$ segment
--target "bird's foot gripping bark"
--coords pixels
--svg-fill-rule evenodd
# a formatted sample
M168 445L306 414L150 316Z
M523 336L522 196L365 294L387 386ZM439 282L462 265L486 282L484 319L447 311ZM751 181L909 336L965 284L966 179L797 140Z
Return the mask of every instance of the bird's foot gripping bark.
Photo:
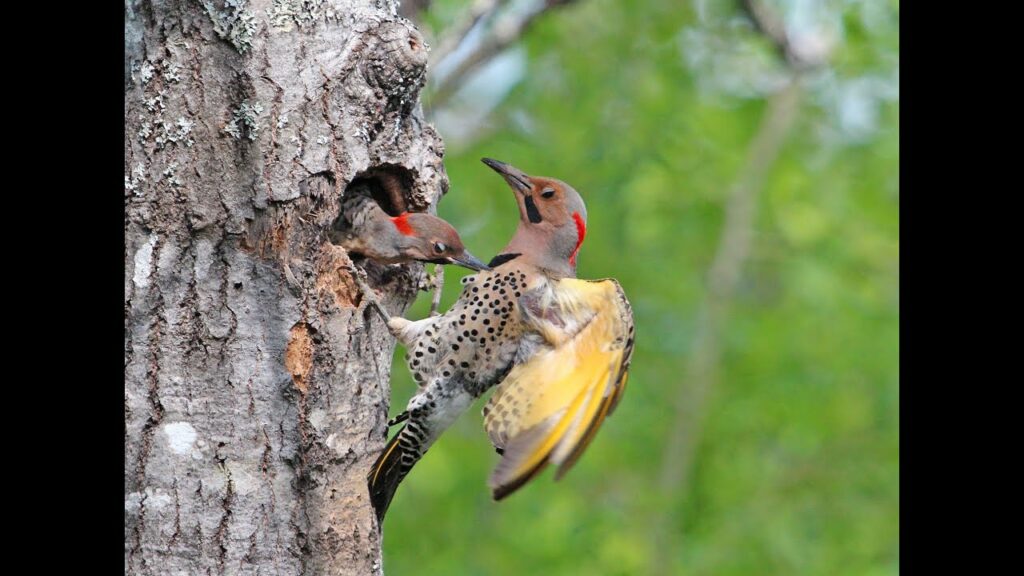
M432 286L434 291L430 311L430 316L436 316L439 314L438 310L440 303L444 281L444 265L437 264L434 268L434 275L428 279L428 284Z
M430 316L437 316L444 282L444 267L440 264L435 264L432 274L426 274L418 289L422 291L432 291L433 293L430 311Z
M376 310L387 325L390 319L390 315L378 299L373 289L366 282L365 271L352 264L347 265L353 277L362 294Z

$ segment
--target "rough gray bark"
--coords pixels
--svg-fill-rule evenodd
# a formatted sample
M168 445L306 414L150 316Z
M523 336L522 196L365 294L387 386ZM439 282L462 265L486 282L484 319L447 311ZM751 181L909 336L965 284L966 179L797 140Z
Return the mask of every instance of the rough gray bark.
M407 208L429 211L447 188L441 139L422 119L418 98L426 70L427 48L411 24L395 15L395 2L364 0L253 0L125 1L125 572L134 574L372 574L381 572L380 537L366 491L365 475L384 442L393 341L376 315L362 304L347 269L348 255L323 234L337 217L341 198L351 183L386 171L404 181ZM367 264L371 280L392 312L401 313L411 302L423 277L422 264L385 268Z

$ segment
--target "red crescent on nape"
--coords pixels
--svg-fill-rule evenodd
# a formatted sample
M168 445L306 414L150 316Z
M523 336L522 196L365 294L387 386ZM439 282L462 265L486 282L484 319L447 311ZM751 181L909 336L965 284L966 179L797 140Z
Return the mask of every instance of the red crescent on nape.
M570 264L574 266L576 265L576 261L577 255L584 240L586 233L586 226L582 218L578 212L574 212L572 215L574 221L576 225L578 237L576 245L569 259Z
M390 217L397 230L403 235L408 236L414 235L414 230L408 220L409 212L405 212L395 217Z

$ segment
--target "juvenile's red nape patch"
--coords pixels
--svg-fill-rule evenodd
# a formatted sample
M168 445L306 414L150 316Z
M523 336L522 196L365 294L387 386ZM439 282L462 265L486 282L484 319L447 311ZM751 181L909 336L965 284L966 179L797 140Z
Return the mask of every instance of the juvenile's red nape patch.
M395 217L390 217L397 230L403 235L408 236L414 235L414 230L408 220L409 212L405 212Z
M584 240L586 233L586 226L582 218L578 212L574 212L572 215L574 221L576 225L578 237L576 245L569 259L570 264L574 266L576 265L576 261L577 255Z

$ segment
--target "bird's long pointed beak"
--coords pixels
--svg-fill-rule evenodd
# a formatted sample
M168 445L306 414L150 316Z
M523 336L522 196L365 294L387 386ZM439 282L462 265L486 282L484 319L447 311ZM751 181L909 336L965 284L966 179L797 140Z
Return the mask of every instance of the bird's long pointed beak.
M506 163L488 158L482 158L482 162L484 163L503 176L507 183L517 192L521 194L527 194L532 188L530 181L530 177L522 171Z
M475 271L488 271L492 269L469 252L464 250L460 257L453 257L449 258L452 264L459 265Z

